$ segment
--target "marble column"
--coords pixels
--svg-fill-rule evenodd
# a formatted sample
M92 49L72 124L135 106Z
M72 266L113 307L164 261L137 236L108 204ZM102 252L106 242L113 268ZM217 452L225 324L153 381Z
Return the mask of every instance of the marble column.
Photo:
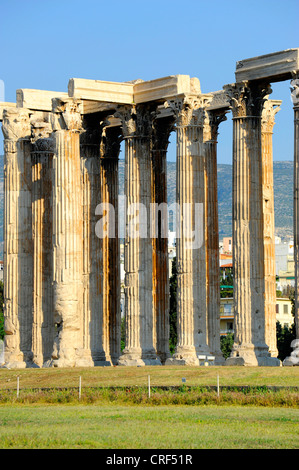
M103 340L104 333L103 316L104 289L103 268L103 239L97 235L96 229L99 217L96 213L97 208L102 199L101 162L100 164L103 128L102 119L104 119L97 114L85 115L82 125L82 129L80 135L80 148L82 188L83 196L83 210L82 214L83 224L83 332L83 348L85 357L89 359L94 366L105 366L111 364L107 357L104 349Z
M4 286L4 328L6 333L5 340L5 366L12 368L23 368L33 366L32 343L32 310L33 272L32 257L33 259L31 225L32 221L31 208L31 158L30 154L31 146L30 140L31 132L28 109L9 108L3 112L4 156Z
M33 360L36 365L40 367L49 365L52 351L55 331L54 332L52 286L52 170L54 142L51 136L52 129L50 123L42 116L38 116L31 119L32 129L32 149L31 153L32 167L32 229L33 251L33 281L32 344Z
M267 83L249 83L245 81L224 87L230 101L233 117L233 248L235 320L234 327L234 343L231 355L226 361L226 365L253 365L272 366L280 365L280 361L270 356L269 347L266 343L265 304L265 280L264 247L262 156L261 133L261 115L265 97L272 91Z
M125 308L126 330L126 346L118 361L119 365L160 365L161 361L157 357L153 342L153 303L152 270L153 254L152 241L150 237L150 206L152 193L151 188L151 146L152 110L150 105L139 105L135 106L119 106L116 116L121 118L123 134L125 141L125 180L126 214L125 265Z
M83 233L82 210L83 203L82 196L79 132L81 128L80 102L73 99L57 100L53 102L53 131L54 144L53 167L53 197L52 201L53 211L53 306L56 329L55 343L52 354L52 365L56 367L67 367L91 365L90 359L84 357L83 342L83 275Z
M294 317L296 332L296 338L292 341L291 346L293 350L290 356L283 361L284 366L299 366L299 72L296 72L292 81L291 82L291 95L294 108L294 217L294 250L295 272L295 317Z
M177 202L178 210L176 226L177 290L177 331L178 339L176 349L173 357L167 360L165 364L182 365L199 365L198 355L210 355L208 341L206 274L206 194L207 190L206 183L206 166L203 139L204 111L205 99L192 96L186 96L182 99L169 101L169 105L175 114L176 118L177 150Z
M262 182L263 204L264 245L265 306L265 340L270 352L271 356L277 357L278 353L277 347L276 328L276 275L275 252L275 232L274 209L274 193L273 170L273 148L272 139L275 115L280 110L281 101L270 100L266 100L263 107L262 114L261 143L262 141Z
M152 207L154 208L151 221L153 250L153 316L154 344L158 355L162 363L165 363L166 359L170 357L169 344L169 274L168 251L168 218L167 195L167 150L170 133L173 129L174 121L173 117L167 118L159 118L154 121L152 139L152 156L151 160L152 166Z
M207 111L206 116L204 130L204 136L206 159L207 189L206 208L206 245L207 267L207 305L208 327L208 342L211 353L215 356L215 364L223 365L224 361L220 346L220 283L219 240L218 205L217 166L217 143L218 129L221 122L227 119L226 116L228 109L221 110Z
M118 160L120 149L121 135L119 127L108 127L106 126L103 131L101 156L100 161L101 173L100 177L101 181L101 201L106 207L105 216L105 231L106 235L102 241L103 247L102 251L103 265L103 345L106 357L113 364L117 364L121 351L121 335L120 284L120 252L118 222L118 190L119 186L118 181Z

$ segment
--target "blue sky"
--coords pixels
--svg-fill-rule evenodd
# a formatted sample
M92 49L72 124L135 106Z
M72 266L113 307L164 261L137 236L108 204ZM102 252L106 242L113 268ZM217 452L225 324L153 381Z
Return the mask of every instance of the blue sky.
M19 88L32 88L65 91L70 77L117 81L125 81L141 78L145 80L176 74L186 74L200 79L202 93L220 90L224 84L233 82L236 61L255 56L299 46L298 28L299 0L253 0L249 1L157 0L104 0L0 0L0 43L1 47L0 80L4 80L6 101L15 101L15 91ZM283 99L282 109L277 115L273 139L275 160L293 160L293 113L288 81L273 85L272 99ZM232 127L230 116L227 121L221 124L218 149L218 163L232 163ZM168 158L173 161L175 157L174 137L172 135Z

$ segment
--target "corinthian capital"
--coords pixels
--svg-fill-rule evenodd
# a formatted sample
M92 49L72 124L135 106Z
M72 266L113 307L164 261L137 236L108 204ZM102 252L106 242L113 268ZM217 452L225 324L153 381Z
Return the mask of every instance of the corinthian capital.
M266 97L273 91L268 83L260 82L253 82L243 81L237 83L226 85L223 88L227 95L234 118L243 117L260 117Z
M115 117L120 119L122 124L123 136L125 137L129 137L133 136L136 132L137 128L137 117L136 106L134 105L119 105L114 116Z
M6 140L16 141L19 139L30 138L31 128L29 118L29 113L27 109L21 108L10 108L3 111L3 120L2 129L4 136Z
M147 138L151 136L152 133L153 123L158 113L158 108L156 103L145 103L147 104L129 105L119 105L114 116L121 119L123 132L124 137L143 137Z
M280 109L280 104L281 106L282 101L274 100L265 100L262 112L262 131L265 132L272 132L275 122L275 116Z
M205 115L205 109L213 97L209 95L183 95L185 96L167 100L164 104L165 107L171 108L176 119L177 126L198 126L203 127L204 123Z
M205 115L204 128L204 141L208 141L212 140L216 142L218 134L218 130L220 123L226 120L227 120L226 114L228 113L228 109L214 109L216 110L206 111Z
M54 98L52 101L53 114L52 117L52 125L54 130L58 130L65 129L77 132L81 131L82 125L82 116L81 118L82 110L82 103L80 100L72 98L66 98L62 99L58 98Z

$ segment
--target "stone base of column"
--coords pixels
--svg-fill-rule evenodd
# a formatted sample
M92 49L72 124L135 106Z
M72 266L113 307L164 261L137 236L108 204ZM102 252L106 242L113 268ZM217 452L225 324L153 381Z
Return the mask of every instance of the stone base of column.
M290 356L284 359L283 363L281 364L284 366L299 366L299 339L296 339L292 341L291 346L293 349L293 350Z
M225 366L255 366L274 367L281 366L281 361L277 358L271 357L271 356L267 348L261 347L254 347L251 345L242 345L244 346L234 347L231 354L231 355L225 362Z
M153 366L153 365L162 366L161 362L159 358L158 359L154 350L146 351L142 351L140 348L128 349L125 348L122 355L118 358L118 366L144 366L148 365Z
M0 368L13 369L18 369L32 368L36 368L40 367L30 360L27 361L21 358L15 357L11 357L7 359L6 358L4 363L0 365Z
M26 352L22 351L13 351L5 350L4 348L4 361L1 365L0 363L0 368L17 369L31 368L35 368L39 367L32 361L33 356L31 351Z
M195 348L181 347L177 348L173 356L170 358L166 360L165 365L177 365L198 366L200 365L200 361L198 357L201 353L195 350ZM205 352L202 354L204 355L210 354Z
M215 356L214 365L222 366L226 364L225 363L226 361L221 352L220 353L212 354L210 355Z
M171 359L171 357L170 353L163 353L157 352L157 355L160 360L162 365L164 365L165 364L167 360Z
M39 368L44 368L49 367L51 360L50 358L46 359L44 357L42 354L38 354L40 355L35 355L33 358L33 362L34 366L32 367Z
M0 365L0 369L23 369L28 368L28 366L26 362L14 361L9 361Z

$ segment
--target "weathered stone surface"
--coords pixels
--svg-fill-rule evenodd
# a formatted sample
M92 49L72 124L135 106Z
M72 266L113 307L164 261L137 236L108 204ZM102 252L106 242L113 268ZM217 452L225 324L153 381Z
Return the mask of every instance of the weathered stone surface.
M130 82L111 82L96 80L90 80L73 78L69 81L68 90L69 96L84 100L95 101L106 103L127 104L137 104L153 101L164 100L177 95L194 93L195 94L201 94L199 79L195 78L191 78L187 75L174 75L148 81L138 80Z
M85 366L118 364L131 366L171 364L200 365L199 356L213 356L217 364L223 364L219 338L219 273L217 187L217 130L229 109L233 110L234 140L233 213L236 322L234 348L227 365L279 365L275 340L274 220L273 216L272 133L275 115L281 102L269 100L269 82L292 76L292 95L295 113L295 163L298 159L298 76L291 71L298 70L298 48L237 63L237 83L213 93L201 94L199 79L176 75L148 81L137 80L125 83L70 79L68 93L22 89L17 91L17 103L0 103L0 117L3 121L5 156L4 282L5 288L5 365L11 367ZM178 342L173 358L169 353L169 317L167 239L158 206L166 203L166 156L169 134L174 128L177 135L177 214ZM127 202L125 252L125 297L126 347L120 356L120 290L118 221L118 155L122 138L126 147L125 193ZM298 329L298 313L298 165L295 165L295 263L296 281L295 314ZM112 237L98 237L97 226L105 217L100 202L113 208L116 225L106 216L106 232L116 231ZM284 365L298 364L298 339L293 343L294 351ZM141 219L143 209L146 213L146 222ZM131 229L139 231L137 238Z
M290 357L286 358L283 363L284 366L293 365L299 365L299 73L293 74L293 79L291 82L291 96L294 108L294 250L295 272L295 300L294 317L296 329L296 340L293 341L291 345L294 349Z
M5 155L4 168L4 188L5 196L4 211L5 215L4 224L4 329L8 333L5 337L5 366L12 368L24 368L32 363L32 266L31 204L31 196L32 184L31 180L30 135L31 131L30 126L28 110L10 108L3 111L3 127Z
M177 326L178 341L174 356L166 361L166 365L199 365L198 354L210 354L208 342L206 274L206 165L203 141L203 134L205 107L210 100L199 96L186 96L185 98L169 101L169 105L173 110L176 116L177 148L177 202L180 212L177 218L177 238L176 242L177 272ZM194 211L196 206L199 212ZM187 208L187 213L182 212Z
M10 102L0 102L0 121L3 121L3 113L4 109L14 108L16 107L16 103Z
M277 358L278 352L277 348L276 327L276 297L275 252L275 241L274 200L273 162L272 136L275 116L280 109L281 101L275 100L267 100L264 104L262 112L261 131L262 155L262 188L263 200L264 260L265 298L265 342L269 347L270 355Z
M234 120L233 134L234 138L233 149L233 247L235 315L234 344L231 357L226 360L226 365L279 365L279 360L270 356L265 334L264 267L263 183L261 128L261 115L265 99L271 91L266 83L250 86L247 81L243 83L225 87L231 102Z
M290 356L286 358L283 362L283 366L299 366L299 339L296 339L292 341L291 346L293 349L293 350Z
M67 93L58 92L42 90L30 89L18 89L16 93L16 103L17 107L22 108L26 108L31 110L52 111L52 99L59 97L62 99L69 97Z
M125 189L127 208L126 222L127 228L125 244L125 291L126 345L118 362L119 365L160 365L161 363L154 348L153 322L152 274L153 252L152 241L150 237L150 219L144 214L139 205L138 210L134 210L138 204L142 204L142 208L149 214L150 205L152 196L151 189L151 125L156 106L139 105L134 106L119 107L118 114L122 121L123 134L126 138L125 171ZM132 218L136 223L132 227Z
M240 82L244 80L267 80L271 82L286 80L292 78L292 72L299 69L299 48L294 49L290 49L247 59L238 61L236 65L236 69L235 74L236 82Z

